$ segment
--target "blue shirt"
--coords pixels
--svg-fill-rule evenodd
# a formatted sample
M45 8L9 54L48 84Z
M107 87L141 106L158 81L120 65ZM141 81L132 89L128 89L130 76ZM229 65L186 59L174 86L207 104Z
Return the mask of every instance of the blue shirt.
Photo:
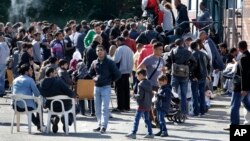
M30 77L26 75L20 75L20 76L14 79L13 84L13 94L20 95L20 94L24 95L33 96L33 95L37 97L40 96L40 93L33 79ZM35 109L36 108L34 100L32 100L28 99L30 100L25 100L25 101L27 105L27 107L31 107ZM18 100L17 105L20 108L25 108L23 102L19 101Z

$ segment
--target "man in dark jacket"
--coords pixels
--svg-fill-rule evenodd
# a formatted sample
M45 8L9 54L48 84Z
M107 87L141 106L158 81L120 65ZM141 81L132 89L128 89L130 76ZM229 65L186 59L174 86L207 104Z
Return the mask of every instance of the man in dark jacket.
M145 45L150 43L152 41L150 40L157 39L158 34L157 32L153 30L153 28L152 24L147 24L146 31L142 32L138 37L137 36L136 43L140 43Z
M106 57L106 53L103 46L99 44L96 48L96 53L98 57L97 59L93 61L89 70L89 74L93 79L95 82L94 93L95 107L96 115L98 123L98 128L97 128L92 131L99 132L102 134L105 133L107 128L109 116L109 104L111 92L111 85L112 81L114 81L118 80L121 76L121 74L116 65L114 62Z
M170 55L170 56L167 61L167 67L169 68L173 67L173 63L174 64L181 65L188 65L192 71L192 67L194 67L196 66L196 62L191 52L187 50L184 46L184 44L183 40L179 39L174 43L178 46L171 50ZM178 88L180 85L181 103L181 110L182 114L186 115L187 113L186 106L187 108L186 101L186 97L188 85L189 78L188 77L190 76L183 77L174 75L175 73L173 68L172 69L171 76L172 74L171 84L173 88L173 90L177 93ZM185 71L187 71L186 69Z
M248 46L246 41L240 41L238 44L238 48L242 55L237 65L237 68L234 80L234 91L232 95L231 106L231 110L230 115L231 115L230 119L231 121L231 125L239 125L240 123L240 115L239 110L240 112L241 101L243 102L245 107L248 111L249 113L250 109L250 103L249 99L250 95L250 88L249 84L250 76L250 52L247 50ZM224 128L224 130L228 130L231 128Z
M192 42L191 45L192 53L197 63L196 67L190 72L191 76L190 75L192 94L193 100L194 116L198 116L200 114L201 116L205 114L205 105L206 107L205 98L205 90L206 78L207 78L209 74L210 66L209 59L207 55L199 50L197 42Z
M76 96L75 95L68 87L66 83L65 84L61 78L54 77L56 76L56 72L54 68L47 68L45 72L46 77L45 78L41 80L40 86L40 90L41 94L44 98L51 97L59 95L64 95L68 96L72 98ZM59 121L59 117L58 116L54 116L51 121L53 125L52 129L54 133L57 133L58 129L58 125L57 125ZM64 107L66 111L70 109L71 109L72 105L71 101L67 100L64 100L63 103L64 103ZM55 102L53 106L54 109L53 110L57 112L61 112L62 110L61 104ZM71 125L73 121L73 116L71 112L69 115L69 125ZM64 117L61 118L61 120L63 125L63 129L65 133L65 126ZM49 101L46 101L46 107L51 108L50 106L51 100L47 100Z
M86 64L88 69L89 69L93 61L97 59L98 57L96 53L96 47L100 44L102 44L102 39L101 35L96 34L94 37L94 39L90 46L86 51L86 53L84 57L85 57L84 59L84 63Z
M102 44L102 39L101 35L96 34L94 37L94 39L89 48L85 49L87 50L85 55L84 62L87 66L88 71L93 61L97 59L98 57L96 53L96 47L100 44ZM89 100L88 102L91 108L90 107L91 116L94 116L95 114L94 100ZM84 107L84 100L82 100L80 101L81 107ZM83 108L82 110L82 114L85 114L85 112Z
M72 58L73 54L75 51L75 47L73 46L73 42L71 41L70 36L72 34L72 30L71 27L66 27L64 30L66 34L64 38L64 49L65 47L64 52L65 54L65 58L69 63Z
M181 35L186 33L190 32L190 27L189 23L181 24L184 22L189 22L189 20L187 8L184 4L181 3L181 0L175 0L174 3L177 10L177 15L176 20L177 26L176 24L177 28L179 25L179 29L180 27L182 32L180 33Z

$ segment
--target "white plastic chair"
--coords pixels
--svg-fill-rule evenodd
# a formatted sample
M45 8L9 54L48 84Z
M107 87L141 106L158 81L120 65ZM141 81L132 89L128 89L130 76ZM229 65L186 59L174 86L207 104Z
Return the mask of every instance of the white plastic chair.
M51 123L51 117L52 115L56 115L60 117L64 116L65 122L65 129L66 127L65 132L67 136L69 131L68 121L68 117L69 113L72 113L73 115L74 129L75 133L77 132L76 129L76 116L75 99L73 98L71 98L65 95L57 95L59 96L50 97L46 97L46 100L51 100L51 104L50 108L51 107L48 111L47 126L47 133L51 132L50 131ZM70 110L66 111L65 112L64 104L62 100L71 100L72 102L72 108ZM60 112L56 112L52 109L54 109L53 107L53 103L55 102L59 102L61 103L62 111Z
M21 95L17 94L19 95L12 95L11 97L13 100L14 109L14 113L11 125L11 133L13 133L13 128L15 117L16 115L16 122L17 132L20 132L20 115L22 114L26 114L28 117L28 132L31 133L31 129L32 113L39 113L40 124L41 130L43 126L42 125L42 99L38 97L25 95ZM37 108L31 111L28 111L26 102L24 101L26 100L29 99L34 100L37 104ZM25 107L25 110L26 111L22 112L17 111L17 107L16 102L19 101L20 101L24 103Z

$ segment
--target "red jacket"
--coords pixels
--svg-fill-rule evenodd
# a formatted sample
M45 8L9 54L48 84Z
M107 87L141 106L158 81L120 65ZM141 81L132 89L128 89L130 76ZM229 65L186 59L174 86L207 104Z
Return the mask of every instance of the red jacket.
M128 46L135 54L136 51L136 44L135 40L128 38L126 38L124 42L124 44Z
M147 8L148 8L154 9L154 12L157 17L157 24L160 25L161 25L161 24L163 21L163 11L162 13L159 9L159 7L156 1L156 0L148 0Z
M147 44L149 45L144 45L144 46L139 55L138 64L137 65L139 66L143 60L143 59L152 54L153 54L153 45L151 44Z

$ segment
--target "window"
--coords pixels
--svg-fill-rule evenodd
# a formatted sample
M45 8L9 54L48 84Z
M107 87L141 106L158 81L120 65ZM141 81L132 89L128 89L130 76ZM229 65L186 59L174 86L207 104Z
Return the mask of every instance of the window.
M189 8L187 9L192 10L196 10L197 6L197 1L198 1L198 11L199 9L199 5L201 1L202 3L202 0L194 0L189 0Z

